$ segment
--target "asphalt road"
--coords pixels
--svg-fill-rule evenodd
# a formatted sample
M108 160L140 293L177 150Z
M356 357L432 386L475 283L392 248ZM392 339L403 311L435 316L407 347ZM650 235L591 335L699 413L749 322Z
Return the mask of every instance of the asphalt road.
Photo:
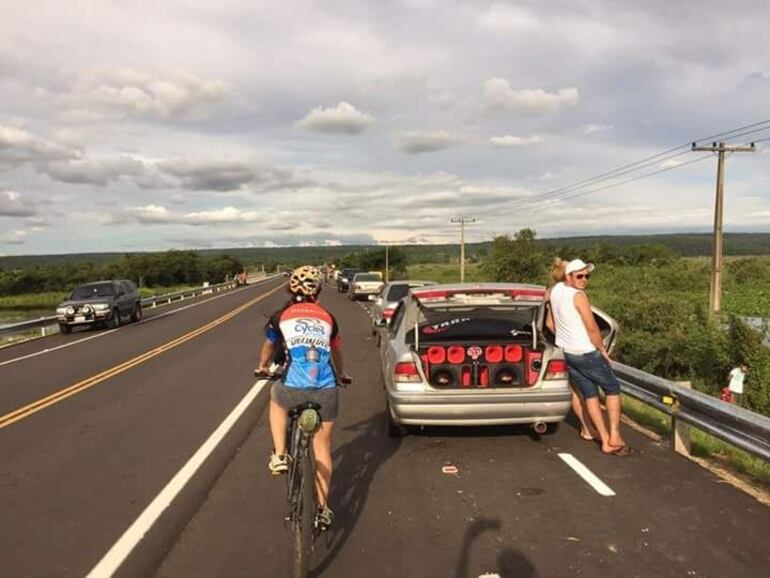
M266 473L269 444L264 411L268 391L251 377L265 316L286 301L278 281L269 281L158 319L43 354L46 339L0 351L0 575L21 576L85 576L128 532L168 484L248 393L257 395L239 421L241 436L229 436L231 450L207 461L166 510L129 555L118 575L145 574L135 569L154 567L161 577L290 576L290 536L284 525L284 483ZM334 526L316 553L315 574L332 577L477 577L487 574L507 577L616 576L759 576L770 567L770 510L696 465L631 430L623 432L636 453L624 458L604 456L566 423L555 435L536 438L525 428L428 429L398 440L386 437L378 359L366 309L327 289L322 300L340 323L347 369L356 382L342 393L342 411L335 433ZM565 453L577 459L615 493L603 497L565 462ZM458 474L441 473L446 464L457 466Z

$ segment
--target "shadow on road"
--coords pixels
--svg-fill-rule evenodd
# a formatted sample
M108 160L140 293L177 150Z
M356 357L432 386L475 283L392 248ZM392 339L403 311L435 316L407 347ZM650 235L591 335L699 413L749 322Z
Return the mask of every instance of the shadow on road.
M370 486L376 472L397 450L400 445L400 440L396 438L389 438L386 433L384 412L379 412L368 419L344 428L345 431L354 431L359 434L351 441L334 451L334 476L330 501L335 513L334 525L329 533L320 537L317 545L318 555L326 543L326 549L322 561L311 571L311 576L322 576L347 540L355 527L368 497Z
M466 530L461 548L460 557L457 566L455 578L476 578L479 574L478 572L470 573L470 555L474 544L482 534L488 531L500 531L501 525L499 518L482 518L471 523ZM498 568L490 572L492 575L496 574L503 578L537 578L537 572L525 555L509 548L500 552L497 561Z

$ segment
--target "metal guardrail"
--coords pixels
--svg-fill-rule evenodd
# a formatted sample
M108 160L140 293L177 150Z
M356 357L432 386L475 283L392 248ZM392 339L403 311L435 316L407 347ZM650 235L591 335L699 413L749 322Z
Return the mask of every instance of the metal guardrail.
M674 419L688 424L726 442L770 462L770 418L722 401L703 393L682 386L674 382L617 362L613 362L614 371L620 380L623 392L669 415ZM664 396L674 401L671 405L663 402Z
M233 288L237 286L237 282L231 281L229 282L208 286L204 286L177 292L152 296L142 299L141 304L143 308L150 307L154 308L161 304L169 304L173 301L178 300L182 300L204 294L214 293L227 289ZM41 329L41 335L45 336L48 328L57 325L57 318L55 315L21 322L0 328L0 336L22 333L36 329ZM58 333L58 327L53 331Z

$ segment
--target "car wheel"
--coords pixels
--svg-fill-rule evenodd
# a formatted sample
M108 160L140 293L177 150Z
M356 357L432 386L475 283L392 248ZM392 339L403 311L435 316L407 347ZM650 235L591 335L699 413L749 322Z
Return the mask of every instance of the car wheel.
M405 437L408 433L408 428L404 425L399 423L393 418L390 406L386 397L385 410L386 429L389 437L396 438Z
M137 322L141 320L142 318L142 308L140 304L136 304L136 305L132 314L131 313L131 318L132 322Z
M60 333L66 335L71 333L72 329L71 327L65 324L59 324L59 329Z
M121 326L121 320L119 311L116 307L113 311L110 319L108 325L108 327L113 329Z

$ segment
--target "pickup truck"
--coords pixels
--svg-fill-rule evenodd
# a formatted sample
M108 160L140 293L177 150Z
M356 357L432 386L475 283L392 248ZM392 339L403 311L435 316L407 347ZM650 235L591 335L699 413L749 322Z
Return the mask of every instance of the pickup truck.
M127 317L134 321L138 321L142 318L141 298L137 287L131 280L106 280L84 284L77 287L67 300L58 305L56 312L57 319L61 333L69 334L73 327L103 325L115 328L120 326L123 318Z

